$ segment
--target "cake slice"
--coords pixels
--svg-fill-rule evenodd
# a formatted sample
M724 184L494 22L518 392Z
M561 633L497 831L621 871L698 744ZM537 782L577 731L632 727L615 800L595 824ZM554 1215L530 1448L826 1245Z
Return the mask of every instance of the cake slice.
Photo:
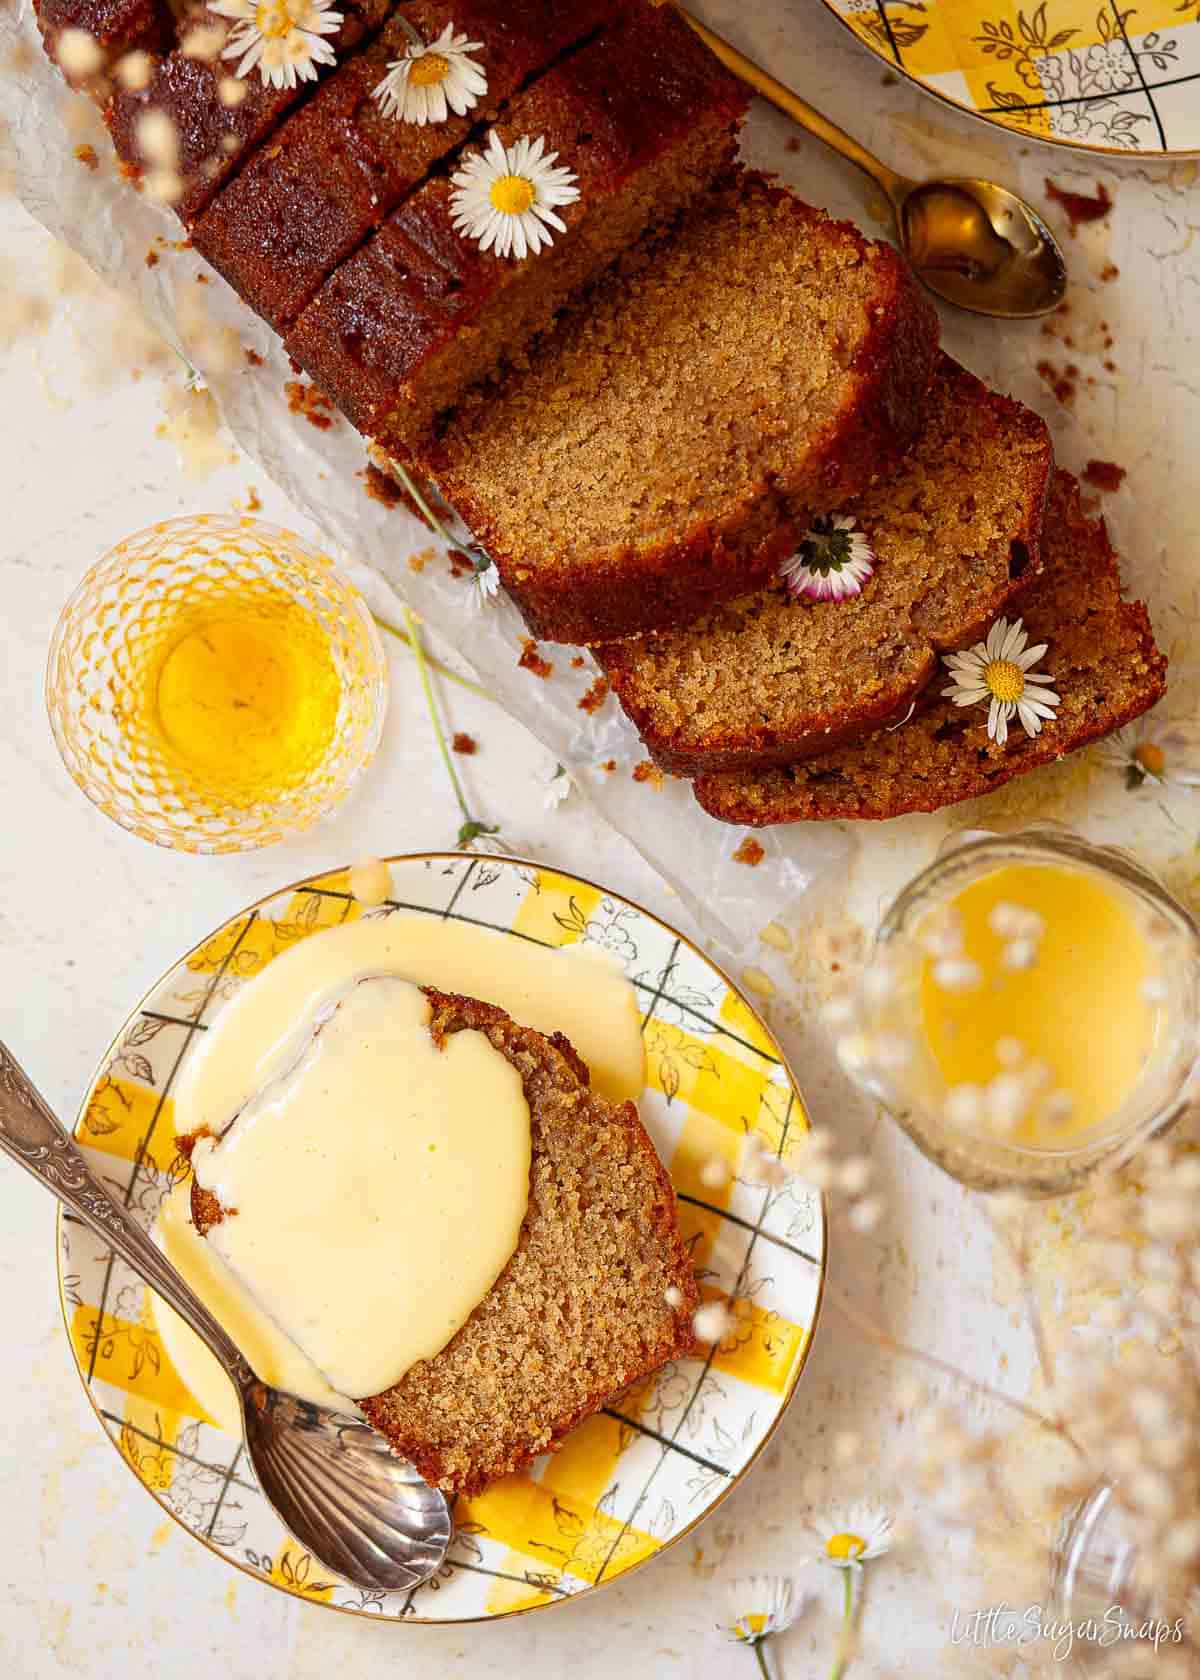
M441 160L451 158L477 123L494 115L520 86L594 31L619 8L614 0L423 0L406 0L369 48L339 65L310 99L281 125L273 137L217 196L193 229L193 244L251 307L280 332L289 326L327 278ZM391 62L403 57L410 41L405 24L429 42L450 25L481 45L472 55L488 79L483 104L462 117L451 114L445 122L416 125L384 113L373 94Z
M436 484L488 549L536 637L594 643L686 621L770 578L813 512L836 509L898 460L914 439L937 355L937 317L895 249L831 219L756 175L738 172L695 205L668 234L649 238L531 349L526 363L464 399L438 438L411 463ZM382 442L405 452L384 426Z
M912 719L902 726L797 765L756 772L725 772L697 779L694 793L705 810L722 821L753 826L828 819L886 819L914 812L928 812L987 793L1031 769L1053 761L1116 730L1153 706L1165 691L1167 662L1156 646L1145 605L1122 600L1118 565L1103 523L1083 516L1077 480L1061 470L1054 479L1043 534L1043 572L1019 607L1031 643L1047 642L1048 650L1038 665L1050 673L1062 704L1037 737L1029 738L1015 719L1003 748L988 738L986 707L961 708L940 694L949 681L933 683Z
M169 14L161 0L34 0L34 10L46 53L59 67L66 80L74 87L108 96L103 73L125 54L137 50L153 51L162 49L167 43ZM90 37L99 52L101 64L99 79L92 73L81 73L73 64L60 62L58 47L61 35L68 30L81 31Z
M358 1400L367 1417L431 1484L451 1493L471 1493L558 1447L568 1432L616 1392L693 1348L698 1286L676 1222L674 1191L633 1103L614 1104L590 1091L586 1067L562 1035L549 1038L514 1023L504 1011L479 1001L423 988L433 1011L428 1027L437 1043L462 1030L479 1030L520 1075L531 1118L530 1199L515 1253L469 1319L436 1356L413 1365L393 1388ZM191 1213L201 1234L232 1213L193 1180Z
M133 90L117 86L105 109L105 118L121 166L135 180L155 167L144 154L139 135L140 120L149 112L163 113L171 123L179 146L176 166L183 192L170 205L185 226L192 227L221 186L270 134L286 113L301 100L309 84L278 88L265 85L257 71L242 79L234 78L235 64L219 57L191 57L185 43L195 31L212 32L215 40L228 35L234 24L203 6L187 13L179 22L179 46L152 61L147 85ZM380 27L392 8L392 0L337 0L344 20L329 41L340 59ZM240 92L237 103L227 103L220 90L236 79Z
M967 646L1036 578L1044 506L1054 463L1047 426L1026 407L992 391L944 355L930 393L921 435L895 473L843 508L874 549L874 572L856 596L838 600L796 600L781 578L758 593L719 606L688 628L617 642L595 650L614 690L658 765L680 774L784 764L827 751L901 715L938 669L938 651Z
M515 97L495 127L471 146L486 153L493 133L505 145L539 137L575 175L579 198L558 212L567 227L538 256L516 261L483 251L453 227L452 182L440 173L409 198L375 236L333 274L285 338L286 348L362 432L376 437L385 423L392 449L408 453L439 412L456 403L470 386L517 357L574 292L591 280L652 224L666 220L694 198L732 158L747 96L672 9L636 1L629 13Z

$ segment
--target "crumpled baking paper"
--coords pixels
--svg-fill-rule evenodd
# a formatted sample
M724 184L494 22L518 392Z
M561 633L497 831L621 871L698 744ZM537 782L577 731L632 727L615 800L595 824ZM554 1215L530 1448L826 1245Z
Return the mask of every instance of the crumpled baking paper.
M343 555L376 604L399 596L461 654L487 692L553 752L603 814L674 887L706 937L733 963L749 961L760 929L801 896L846 869L853 844L846 829L823 823L760 833L764 859L753 867L732 858L745 832L713 821L695 803L687 781L635 782L629 772L647 755L612 697L593 715L577 705L598 674L589 657L582 668L571 665L579 649L541 644L555 674L546 681L517 666L525 630L517 610L504 598L480 608L470 578L455 578L443 556L416 573L407 564L409 556L430 546L430 534L400 506L389 510L365 491L366 444L345 420L321 431L289 407L284 386L295 377L278 339L192 251L178 248L183 230L169 211L150 202L119 176L107 134L43 54L30 0L0 16L0 47L7 67L0 81L0 107L14 189L30 213L140 309L165 340L203 376L238 444L322 530L332 551ZM786 171L782 140L776 134L753 161ZM90 170L74 155L83 135L95 147L101 166ZM611 758L617 768L607 775L596 768Z

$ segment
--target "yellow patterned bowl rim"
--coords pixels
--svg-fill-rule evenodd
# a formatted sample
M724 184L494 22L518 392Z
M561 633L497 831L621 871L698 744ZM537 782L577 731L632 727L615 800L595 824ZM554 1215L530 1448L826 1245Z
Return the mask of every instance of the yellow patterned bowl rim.
M665 1532L661 1541L596 1579L568 1590L532 1594L533 1601L500 1608L475 1609L469 1614L417 1614L411 1606L383 1608L376 1602L358 1604L334 1601L331 1595L315 1596L307 1578L310 1560L300 1555L279 1524L256 1489L249 1488L262 1511L268 1512L267 1528L273 1527L284 1541L277 1562L265 1557L252 1563L234 1555L231 1547L217 1543L199 1530L172 1503L152 1474L144 1473L143 1465L130 1457L123 1448L124 1424L120 1435L110 1430L94 1384L99 1380L85 1369L77 1322L80 1312L88 1307L69 1298L68 1282L72 1240L95 1241L88 1229L65 1221L60 1207L57 1225L56 1259L60 1306L71 1350L84 1392L104 1433L137 1479L169 1516L210 1551L243 1574L286 1593L346 1614L440 1625L455 1625L512 1617L591 1595L642 1565L688 1536L735 1490L760 1456L782 1421L807 1361L823 1304L827 1262L828 1230L823 1197L790 1179L787 1195L800 1197L812 1211L815 1254L803 1256L811 1267L811 1293L802 1327L790 1323L788 1330L802 1329L802 1334L788 1363L768 1417L759 1425L752 1414L745 1440L747 1451L735 1468L722 1472L722 1480L699 1500L699 1508ZM676 953L709 974L721 992L720 1014L727 1011L752 1038L743 1040L726 1027L716 1029L772 1060L771 1089L787 1093L787 1117L795 1113L798 1123L793 1136L798 1136L808 1127L808 1117L799 1088L778 1040L731 977L705 952L682 932L643 906L583 876L529 859L505 855L437 851L393 854L385 859L394 871L443 866L446 873L458 866L464 876L452 896L455 902L476 870L489 886L507 875L542 884L530 889L540 894L544 887L569 907L570 917L577 919L576 937L591 938L590 924L580 908L582 904L605 906L613 915L613 924L624 938L629 929L618 925L628 917L636 928L648 931L671 944L672 955L663 970L663 979L645 1014L642 1030L662 1024L655 1010L674 1001L666 991L667 976L677 967ZM131 1029L145 1019L143 1012L176 977L241 926L242 934L252 925L277 924L269 912L282 906L293 906L299 894L310 895L312 901L322 906L332 900L341 900L348 911L354 904L345 886L348 866L302 878L263 896L243 908L183 954L140 998L110 1043L80 1103L73 1132L86 1145L90 1135L86 1125L90 1106ZM788 1244L766 1224L769 1212L773 1216L773 1193L769 1190L763 1193L763 1208L738 1281L747 1272L756 1236L787 1248ZM633 1441L639 1446L648 1441L662 1446L661 1463L670 1458L672 1450L706 1462L683 1446L673 1446L661 1433L650 1429L640 1434L636 1423ZM749 1227L731 1208L705 1211L705 1219L718 1212L718 1228ZM508 1580L497 1572L456 1561L451 1566L452 1573L467 1570ZM428 905L403 902L399 908L435 914L461 914L452 909L440 911ZM104 1340L104 1305L102 1297L95 1324L97 1346ZM173 1069L177 1071L203 1013L202 1006ZM709 1192L709 1196L736 1196L741 1182L735 1179L728 1191ZM705 1366L706 1378L725 1350L724 1342ZM555 1509L571 1509L567 1494L553 1496ZM789 1121L785 1120L778 1148L782 1158L789 1133ZM531 937L512 926L487 923L519 937ZM314 932L333 924L333 919L313 918L319 923L308 930ZM154 1462L161 1463L164 1451L175 1451L171 1444L160 1440L160 1452ZM670 1167L682 1203L688 1199L680 1189L674 1160ZM658 1381L658 1374L645 1386L652 1391ZM545 943L570 943L566 937ZM702 1377L695 1392L700 1392L706 1379ZM140 1162L133 1162L135 1181ZM568 920L555 913L556 923ZM553 1467L559 1460L541 1461ZM766 1084L759 1095L765 1102ZM109 1422L121 1421L107 1414ZM158 1107L167 1099L164 1091ZM753 1331L748 1346L754 1347ZM677 1083L673 1096L680 1095ZM323 1583L336 1588L339 1583ZM627 1518L625 1528L633 1526Z
M1200 5L1169 0L1142 0L1159 40L1151 44L1127 22L1139 8L1119 10L1115 0L897 0L821 0L834 17L882 63L951 108L1020 138L1097 156L1200 159ZM1090 72L1086 57L1102 50L1110 56L1097 75ZM1147 145L1110 143L1122 133ZM1086 135L1061 131L1068 125L1087 124ZM989 78L988 70L1012 70L1016 72ZM1185 109L1185 92L1190 87L1192 110Z

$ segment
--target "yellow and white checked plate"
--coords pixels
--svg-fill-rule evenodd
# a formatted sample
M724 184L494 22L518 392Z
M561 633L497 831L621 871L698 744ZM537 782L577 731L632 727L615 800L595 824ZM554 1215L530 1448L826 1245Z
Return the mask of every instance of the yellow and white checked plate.
M153 989L127 1021L82 1103L75 1134L108 1186L148 1226L184 1165L176 1155L171 1092L188 1055L239 988L294 942L352 918L408 912L469 921L551 946L588 940L619 957L642 1002L648 1083L640 1111L675 1182L681 1222L707 1298L729 1303L735 1328L708 1356L669 1365L577 1428L559 1453L455 1506L456 1536L440 1574L414 1593L362 1592L332 1578L290 1539L259 1492L240 1441L223 1432L183 1384L156 1330L152 1295L88 1228L65 1216L60 1223L60 1280L64 1314L80 1376L102 1424L135 1475L184 1527L235 1566L287 1592L346 1611L419 1621L485 1619L562 1603L633 1569L688 1532L736 1485L777 1426L804 1365L822 1294L826 1228L820 1197L792 1179L774 1191L734 1178L723 1191L704 1186L700 1170L716 1156L736 1170L746 1132L758 1132L785 1161L807 1124L801 1100L773 1037L740 994L703 954L651 914L591 883L513 859L437 853L392 859L394 901L366 911L347 894L345 871L293 886L239 915L184 957Z
M1021 135L1102 153L1187 156L1200 154L1200 0L1048 0L853 0L824 0L831 10L881 59L939 97Z

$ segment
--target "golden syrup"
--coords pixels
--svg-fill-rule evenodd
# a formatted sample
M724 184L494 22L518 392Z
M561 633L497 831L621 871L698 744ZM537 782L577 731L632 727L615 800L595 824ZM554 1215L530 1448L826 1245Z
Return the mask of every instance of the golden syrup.
M241 589L194 604L163 625L145 665L145 724L171 770L204 799L229 807L244 806L281 796L317 772L334 739L342 687L326 633L317 619L282 592Z

